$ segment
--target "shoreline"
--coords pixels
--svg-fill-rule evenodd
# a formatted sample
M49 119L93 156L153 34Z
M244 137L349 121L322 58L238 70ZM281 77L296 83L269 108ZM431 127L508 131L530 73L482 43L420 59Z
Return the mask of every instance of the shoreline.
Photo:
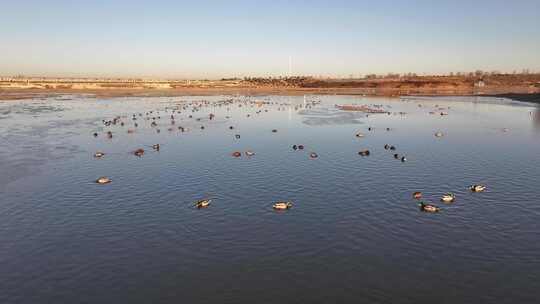
M252 96L263 95L293 95L297 96L309 94L314 95L359 95L377 97L398 97L401 95L381 94L366 94L365 90L358 88L293 88L283 87L279 88L271 87L235 87L227 88L217 87L215 88L187 88L165 89L0 89L0 100L14 100L36 98L40 98L50 96L75 94L84 95L88 94L96 98L143 97L168 97L191 96L243 95Z
M248 96L271 95L290 95L294 96L307 95L359 95L369 97L374 97L397 98L404 96L426 96L433 97L456 96L478 96L502 98L506 98L522 102L526 102L540 104L540 93L525 93L477 94L449 92L430 92L414 94L386 94L389 92L383 92L367 93L363 88L307 88L285 87L230 87L228 88L218 87L212 88L187 88L165 89L122 89L118 88L110 89L63 89L59 88L53 89L0 89L0 101L13 101L27 99L37 99L48 98L61 95L88 95L92 98L113 98L136 97L169 97L192 96L243 95Z
M168 97L201 95L302 95L306 94L327 95L354 95L387 97L410 96L496 96L513 98L517 100L537 102L538 98L531 94L540 94L540 74L471 74L473 75L445 76L391 75L383 77L369 77L357 79L325 79L306 76L278 77L240 78L213 80L185 80L81 78L23 78L0 78L0 100L10 100L62 94L90 94L98 98L129 97Z
M517 101L524 102L539 104L540 104L540 93L523 94L515 93L504 93L506 94L485 95L486 96L490 97L505 98Z

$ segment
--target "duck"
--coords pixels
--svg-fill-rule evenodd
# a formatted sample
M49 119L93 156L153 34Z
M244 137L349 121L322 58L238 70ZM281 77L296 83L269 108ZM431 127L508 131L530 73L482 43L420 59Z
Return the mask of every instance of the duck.
M318 158L318 154L314 152L311 152L310 154L310 158L314 159L317 158Z
M104 176L103 177L99 177L96 181L96 183L101 184L107 184L112 182L113 181L109 178Z
M236 134L235 137L236 139L240 139L242 137L238 134Z
M111 131L108 131L107 133L107 137L111 139L112 139L113 135Z
M304 148L304 145L298 145L298 149L301 150L305 149Z
M297 150L298 149L297 145L293 145L292 148L293 150Z
M256 153L250 150L249 150L245 152L245 155L248 156L254 156L255 154Z
M485 191L486 187L487 186L476 184L471 186L470 185L470 190L473 192L481 192Z
M160 149L160 144L155 144L151 146L153 147L152 148L157 151L161 150Z
M407 160L405 156L401 157L401 162L406 162Z
M232 130L234 129L234 126L229 126L229 129Z
M95 137L98 137L98 133L93 133L94 138Z
M365 137L366 136L362 133L357 133L355 136L359 138Z
M273 204L273 209L278 210L286 210L291 208L292 207L292 203L290 202L275 202L277 203Z
M100 158L104 156L106 154L102 152L100 152L99 151L95 153L94 156L96 158Z
M370 155L370 151L368 150L362 150L364 151L359 151L358 154L362 156L368 156Z
M389 150L390 146L387 144L385 144L384 148L385 150Z
M455 199L455 195L452 193L448 193L444 194L441 198L442 203L443 202L450 203L454 201Z
M442 137L445 135L441 132L436 132L435 135L435 137Z
M399 159L399 155L397 154L395 154L393 155L395 159Z
M396 150L396 147L394 146L390 146L389 149L392 150Z
M129 134L131 134L135 132L133 129L128 129L127 132Z
M204 208L209 206L211 202L211 199L203 199L205 200L200 200L195 203L195 206L200 209L200 208Z
M233 158L234 157L238 157L236 158L241 157L242 153L238 151L236 151L232 153Z
M435 213L440 211L440 208L434 205L423 203L425 202L421 202L417 205L420 207L420 210L426 212Z
M140 148L136 150L133 153L134 155L139 157L143 156L145 151L143 150L145 149Z
M422 192L416 191L418 192L414 192L413 194L413 198L415 199L419 199L422 198L423 195Z
M273 129L272 132L273 133L277 133L277 129Z

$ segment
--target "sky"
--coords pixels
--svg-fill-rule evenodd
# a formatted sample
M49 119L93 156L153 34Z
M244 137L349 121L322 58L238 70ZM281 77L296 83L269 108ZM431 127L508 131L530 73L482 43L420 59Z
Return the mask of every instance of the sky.
M78 77L140 77L210 79L229 77L288 75L290 58L292 74L331 77L394 73L442 74L451 72L480 70L509 72L527 69L540 72L540 0L404 1L400 0L354 1L280 1L190 1L156 0L151 1L103 0L70 1L42 0L0 0L0 75L12 75Z

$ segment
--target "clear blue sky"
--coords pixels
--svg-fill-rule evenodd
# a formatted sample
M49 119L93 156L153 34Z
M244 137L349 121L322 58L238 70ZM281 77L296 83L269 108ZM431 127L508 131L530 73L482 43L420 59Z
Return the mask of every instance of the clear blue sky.
M93 76L196 78L213 78L229 76L286 75L290 55L292 59L293 73L328 76L390 72L443 73L454 71L489 70L512 71L526 68L540 72L540 0L396 1L379 0L375 1L181 1L165 0L143 1L109 1L0 0L0 75Z

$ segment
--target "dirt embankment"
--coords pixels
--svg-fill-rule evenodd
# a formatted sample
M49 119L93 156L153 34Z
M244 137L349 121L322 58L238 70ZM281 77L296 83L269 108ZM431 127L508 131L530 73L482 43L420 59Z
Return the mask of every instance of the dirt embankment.
M167 96L235 94L255 95L260 94L338 94L388 96L419 95L489 95L512 94L516 97L523 96L540 93L540 74L518 75L503 74L499 75L465 76L429 76L395 77L360 79L320 79L308 77L262 78L253 78L212 81L208 80L156 81L132 80L50 79L5 79L0 81L0 99L18 99L55 94L81 94L86 93L101 97L138 96Z
M484 94L497 94L512 93L527 94L540 93L540 74L532 75L500 75L478 76L432 76L371 79L349 80L325 80L307 79L299 85L303 88L334 89L356 89L371 95L461 95Z

